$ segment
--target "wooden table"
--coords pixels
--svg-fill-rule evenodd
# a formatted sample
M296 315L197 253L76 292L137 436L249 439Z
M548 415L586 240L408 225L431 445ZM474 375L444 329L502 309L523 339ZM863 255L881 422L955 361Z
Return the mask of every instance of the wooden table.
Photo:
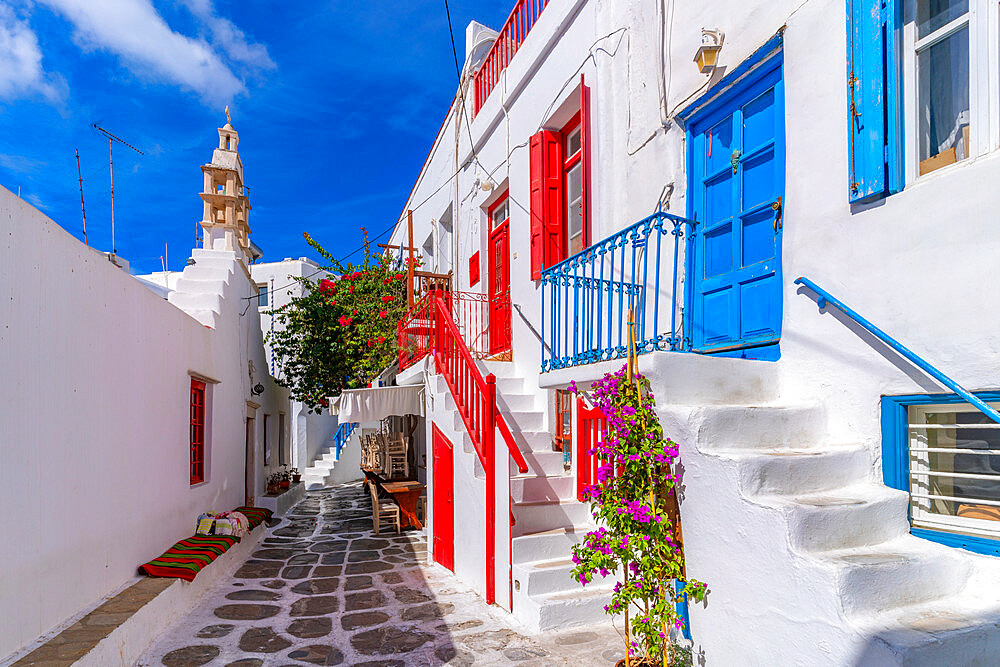
M398 482L382 482L381 486L387 493L391 494L400 508L403 519L403 528L412 527L422 529L423 525L416 516L417 501L425 489L425 485L415 481L400 481Z

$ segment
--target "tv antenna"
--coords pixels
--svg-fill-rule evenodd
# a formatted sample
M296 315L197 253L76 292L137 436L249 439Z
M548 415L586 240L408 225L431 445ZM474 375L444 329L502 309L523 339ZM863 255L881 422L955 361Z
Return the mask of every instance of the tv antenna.
M78 169L78 176L81 198L81 202L83 226L83 233L85 244L89 245L87 237L86 222L84 199L83 195L82 176L80 165L79 151L76 148L76 158Z
M103 134L109 141L109 160L111 195L111 218L112 248L111 255L113 259L116 255L115 230L114 198L113 175L113 146L115 142L120 143L141 155L145 155L142 151L104 129L95 122L92 126Z

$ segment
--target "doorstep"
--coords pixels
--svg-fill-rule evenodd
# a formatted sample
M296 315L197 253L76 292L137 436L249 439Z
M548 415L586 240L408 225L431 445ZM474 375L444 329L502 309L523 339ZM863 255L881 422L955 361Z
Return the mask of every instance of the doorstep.
M292 484L288 489L283 490L275 495L267 494L257 499L257 505L262 508L269 509L272 511L272 517L283 516L293 507L303 500L306 494L306 484L300 481Z
M134 584L102 603L95 609L12 664L11 667L43 666L48 667L134 665L136 661L164 629L188 614L206 592L217 582L233 573L259 545L268 530L268 523L261 523L258 527L201 571L192 582L171 578L141 576Z

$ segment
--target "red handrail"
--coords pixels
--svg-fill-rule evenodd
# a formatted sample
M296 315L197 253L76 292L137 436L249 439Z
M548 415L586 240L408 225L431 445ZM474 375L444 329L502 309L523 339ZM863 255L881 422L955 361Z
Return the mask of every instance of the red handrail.
M495 603L495 528L496 524L495 453L495 429L499 427L509 453L516 463L521 474L528 471L527 465L496 403L496 378L492 373L484 377L477 366L441 296L436 296L434 312L435 327L434 358L437 369L444 377L485 471L486 485L486 600L489 605Z
M518 0L484 61L473 77L474 99L474 113L478 112L498 82L502 72L506 68L542 12L549 0Z
M509 341L509 330L490 331L490 308L497 305L509 307L509 293L494 297L481 293L448 291L431 291L419 300L406 314L398 326L399 356L399 369L404 370L429 354L434 342L434 307L436 295L443 298L450 315L473 358L481 359L496 355L492 348L495 335Z

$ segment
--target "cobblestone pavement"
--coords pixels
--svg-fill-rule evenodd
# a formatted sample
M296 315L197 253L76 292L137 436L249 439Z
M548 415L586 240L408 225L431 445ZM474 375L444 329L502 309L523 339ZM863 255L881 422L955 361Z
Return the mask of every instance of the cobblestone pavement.
M191 614L159 638L140 660L139 665L195 666L204 664L242 666L319 664L394 667L417 665L565 665L610 667L621 655L621 641L609 624L529 636L502 609L487 606L473 591L440 566L426 564L426 540L422 530L376 536L372 530L370 501L359 482L310 493L281 523L273 527L259 549L232 576L214 587Z

